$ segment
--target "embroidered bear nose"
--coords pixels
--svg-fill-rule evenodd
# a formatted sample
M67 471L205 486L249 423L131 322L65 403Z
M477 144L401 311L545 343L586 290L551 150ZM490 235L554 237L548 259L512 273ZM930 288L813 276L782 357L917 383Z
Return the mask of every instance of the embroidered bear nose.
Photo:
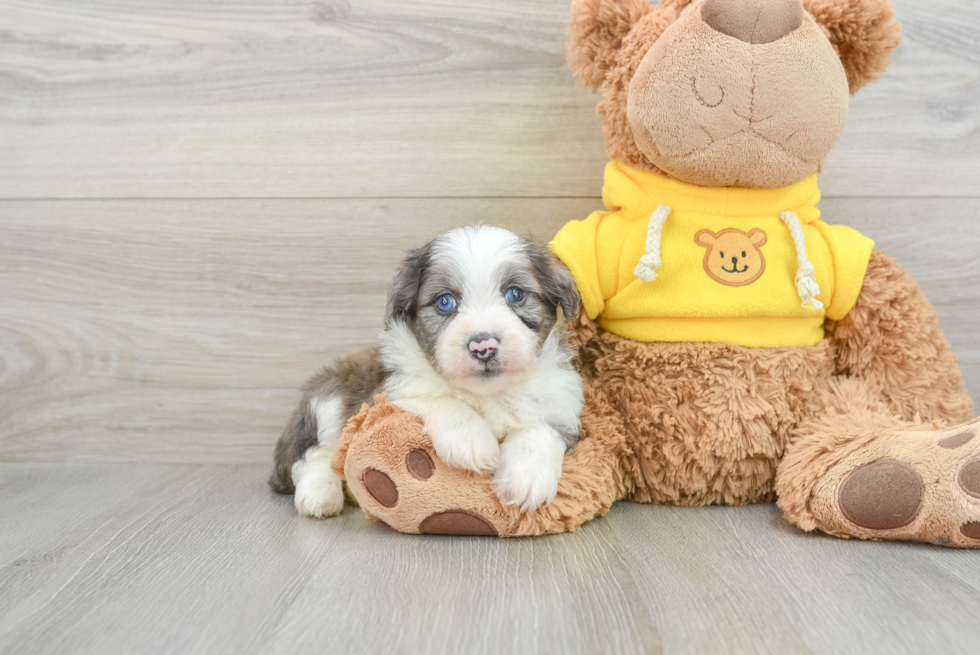
M733 265L737 265L738 259L737 257L733 256L731 259Z
M488 333L480 333L472 336L469 345L470 355L482 362L488 361L496 356L499 345L499 341L497 337Z
M804 15L801 0L706 0L702 7L702 18L710 26L717 31L750 44L763 44L773 42L792 32L802 24Z

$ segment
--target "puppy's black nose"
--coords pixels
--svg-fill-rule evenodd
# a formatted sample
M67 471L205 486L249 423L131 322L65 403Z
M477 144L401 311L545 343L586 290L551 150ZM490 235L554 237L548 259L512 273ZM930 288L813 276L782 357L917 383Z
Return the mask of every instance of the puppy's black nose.
M479 333L471 337L468 345L471 356L482 362L488 362L496 356L499 345L499 338L495 335L488 333Z

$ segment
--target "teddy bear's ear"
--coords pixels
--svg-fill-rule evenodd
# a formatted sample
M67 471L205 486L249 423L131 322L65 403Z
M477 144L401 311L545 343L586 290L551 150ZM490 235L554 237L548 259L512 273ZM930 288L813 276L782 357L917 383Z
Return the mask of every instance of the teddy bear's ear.
M695 236L695 242L700 246L707 248L711 248L717 241L718 235L711 231L706 229L702 229Z
M652 10L649 0L574 0L571 9L571 21L568 28L569 41L568 46L569 65L582 86L596 88L602 84L608 70L615 64L616 56L624 38L639 21Z
M891 53L901 42L901 26L893 20L894 14L893 6L889 0L803 0L804 6L824 29L843 62L852 95L876 78L887 68Z

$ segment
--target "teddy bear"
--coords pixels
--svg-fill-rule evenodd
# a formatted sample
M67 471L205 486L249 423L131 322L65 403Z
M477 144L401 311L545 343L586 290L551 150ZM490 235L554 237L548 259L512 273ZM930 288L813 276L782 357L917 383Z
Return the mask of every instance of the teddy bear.
M599 104L609 157L603 189L604 209L563 226L550 248L574 275L582 300L578 316L570 317L587 392L580 441L566 453L558 494L551 504L526 513L499 503L490 476L447 467L436 455L419 420L380 396L349 422L333 466L367 515L406 533L517 536L565 532L607 512L616 500L689 506L775 502L791 524L845 538L915 541L970 548L980 547L980 432L954 356L939 327L936 312L910 275L853 228L821 221L817 176L845 126L849 97L884 71L901 35L888 0L664 0L656 7L643 0L574 0L569 31L569 62L581 85L602 90Z

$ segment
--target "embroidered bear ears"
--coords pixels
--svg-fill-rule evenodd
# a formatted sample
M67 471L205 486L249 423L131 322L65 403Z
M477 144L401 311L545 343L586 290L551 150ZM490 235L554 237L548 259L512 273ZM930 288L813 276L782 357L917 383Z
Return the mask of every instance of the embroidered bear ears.
M569 64L582 86L596 88L608 81L621 85L626 84L652 43L692 4L691 10L697 10L700 3L703 16L717 28L715 21L737 22L738 11L758 11L763 6L762 14L768 17L779 14L789 22L798 10L793 4L799 0L706 0L700 2L689 0L663 0L656 8L646 0L573 0L569 29ZM843 63L851 94L879 76L887 67L891 53L901 41L901 28L893 19L893 8L888 0L802 0L803 7L823 30ZM768 29L780 31L779 21L769 18ZM609 73L622 68L617 75Z

